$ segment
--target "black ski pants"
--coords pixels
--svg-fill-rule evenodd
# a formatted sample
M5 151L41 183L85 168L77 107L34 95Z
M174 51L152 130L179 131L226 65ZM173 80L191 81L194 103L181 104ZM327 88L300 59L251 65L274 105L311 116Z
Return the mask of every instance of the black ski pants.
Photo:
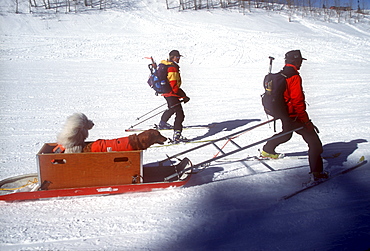
M309 149L308 151L309 163L311 172L323 172L323 163L321 155L323 151L323 149L321 141L315 130L310 128L305 127L302 129L295 132L300 135L301 135L304 140L307 144ZM293 132L288 134L274 139L269 141L264 145L263 150L269 153L275 153L275 148L280 145L290 140L292 136ZM273 136L277 136L298 127L304 126L304 123L290 121L290 122L285 121L283 124L283 131Z
M166 122L168 121L173 114L175 114L174 129L175 130L177 130L182 131L183 127L182 123L183 123L185 117L183 109L180 100L176 97L170 96L165 98L167 102L168 106L169 109L167 110L162 114L161 121Z

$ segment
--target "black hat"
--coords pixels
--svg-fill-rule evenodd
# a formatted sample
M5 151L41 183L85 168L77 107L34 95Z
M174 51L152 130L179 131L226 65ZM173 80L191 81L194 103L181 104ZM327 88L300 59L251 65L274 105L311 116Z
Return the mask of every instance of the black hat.
M287 52L285 55L285 60L297 60L295 59L308 60L304 58L303 58L301 54L300 50L294 50Z
M182 54L181 56L178 50L172 50L169 54L170 58L171 56L182 57Z

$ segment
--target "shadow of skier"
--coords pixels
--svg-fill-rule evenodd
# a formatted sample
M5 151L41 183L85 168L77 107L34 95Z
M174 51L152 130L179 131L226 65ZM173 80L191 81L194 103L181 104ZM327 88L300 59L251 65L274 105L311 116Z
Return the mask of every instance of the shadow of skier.
M190 140L193 141L201 140L208 137L213 136L223 131L231 131L237 128L245 125L255 121L262 121L259 119L243 119L239 120L233 120L221 122L214 122L210 124L208 124L209 129L204 135L198 136Z
M345 161L347 161L348 157L358 149L358 144L368 142L367 140L363 139L356 139L349 142L336 142L324 145L324 152L323 156L333 156L337 154L338 153L340 153L340 155L336 157L332 158L327 158L328 165L327 168L331 168L333 166L343 166Z
M349 142L335 142L323 145L323 152L322 157L326 160L328 164L326 168L326 169L330 169L333 166L343 166L344 164L348 159L348 157L358 149L358 144L368 142L366 139L356 139ZM307 156L308 152L306 151L302 151L304 152L299 152L289 153L285 155L287 156Z

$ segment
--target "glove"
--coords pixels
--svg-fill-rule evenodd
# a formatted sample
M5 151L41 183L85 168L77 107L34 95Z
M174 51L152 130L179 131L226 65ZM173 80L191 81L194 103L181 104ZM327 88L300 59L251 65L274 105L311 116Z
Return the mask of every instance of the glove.
M186 103L190 101L190 98L186 96L187 97L183 97L184 104L185 103Z
M319 133L319 129L313 124L311 120L309 120L309 121L305 123L305 127L309 130L313 130L317 133Z

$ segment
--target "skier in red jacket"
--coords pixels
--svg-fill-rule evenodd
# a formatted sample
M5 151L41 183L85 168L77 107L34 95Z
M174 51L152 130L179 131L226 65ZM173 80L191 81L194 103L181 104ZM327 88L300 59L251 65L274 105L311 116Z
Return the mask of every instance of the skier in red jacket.
M302 86L302 79L298 72L304 59L302 56L300 50L295 50L285 53L285 65L282 71L290 71L294 70L298 74L286 79L287 83L287 87L284 93L284 98L288 108L289 118L281 119L283 132L275 135L278 135L299 127L304 126L304 128L295 132L303 137L304 141L308 144L309 149L308 151L310 168L314 181L323 178L328 178L328 174L323 171L323 163L321 155L323 151L322 144L318 136L318 131L309 118L306 109L305 97ZM281 144L289 141L293 133L289 133L287 135L279 137L269 141L265 144L260 156L275 159L283 157L283 155L275 152L275 148Z

